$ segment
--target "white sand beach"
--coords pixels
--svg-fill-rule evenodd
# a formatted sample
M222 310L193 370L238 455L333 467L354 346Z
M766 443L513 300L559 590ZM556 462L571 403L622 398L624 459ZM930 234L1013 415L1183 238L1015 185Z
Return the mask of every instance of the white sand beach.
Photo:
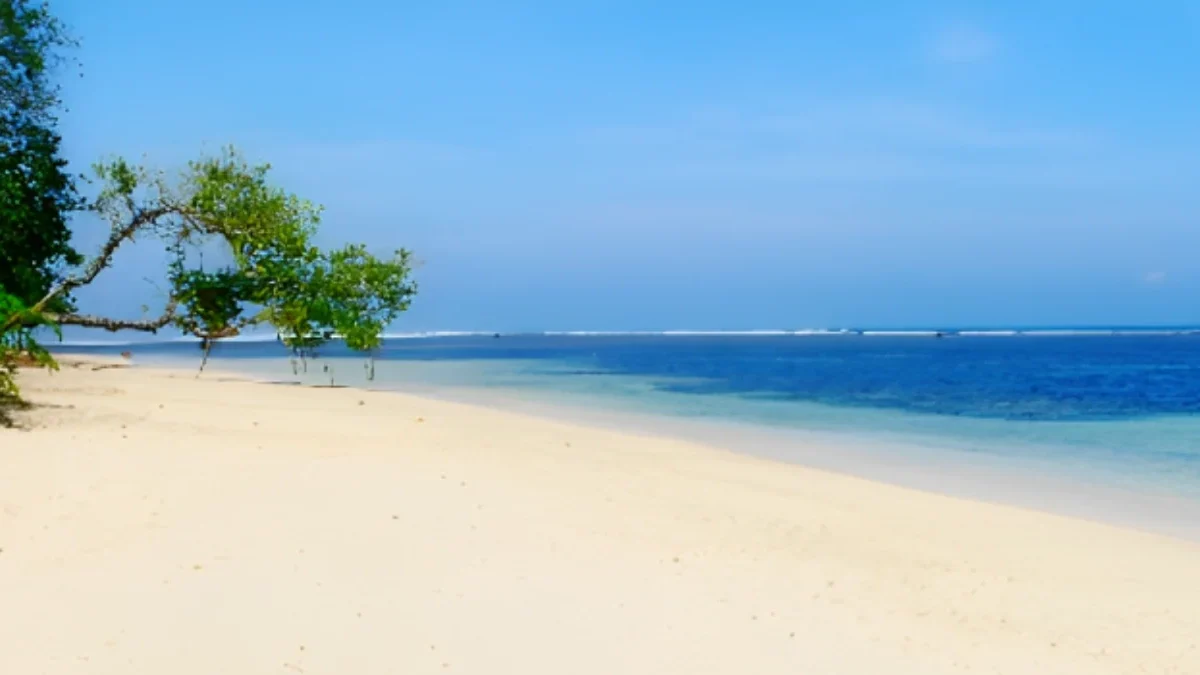
M0 431L0 674L161 675L459 673L494 674L1005 674L1200 673L1200 544L1022 509L957 499L740 455L687 442L625 433L400 394L272 385L188 372L95 366L67 359L60 373L24 372L20 381L38 408L21 416L27 429Z

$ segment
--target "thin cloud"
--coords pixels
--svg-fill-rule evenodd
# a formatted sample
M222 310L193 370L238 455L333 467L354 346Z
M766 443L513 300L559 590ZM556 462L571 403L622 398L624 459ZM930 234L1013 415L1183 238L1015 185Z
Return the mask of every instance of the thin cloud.
M878 99L831 101L806 101L795 105L789 110L741 114L729 113L717 119L686 115L645 125L596 127L580 130L572 135L571 141L599 147L649 148L684 147L691 149L723 147L728 148L760 142L777 149L798 143L810 148L855 139L872 147L923 147L930 150L950 148L985 151L1070 152L1093 150L1103 145L1106 139L1094 129L1049 126L1030 126L1024 123L969 114L964 111L913 101Z
M1048 126L1033 126L941 106L899 100L806 101L786 111L728 112L718 117L686 114L652 124L584 129L554 148L570 147L587 161L632 161L637 170L682 178L713 178L727 175L762 179L909 180L961 179L1075 181L1080 177L1097 178L1093 157L1106 151L1105 137L1089 130Z
M999 43L993 36L972 25L960 23L943 28L935 35L928 45L928 55L935 62L949 64L968 64L987 60L999 51Z
M337 165L360 163L371 165L405 162L421 165L461 165L479 161L488 157L488 151L467 146L400 138L339 141L295 141L277 140L271 144L272 157L280 156L291 159Z
M739 179L777 181L950 181L994 184L1099 188L1138 185L1178 185L1195 173L1196 157L1166 155L1118 143L1102 131L1051 126L1034 126L932 106L895 103L815 106L803 113L740 116L717 124L697 122L688 116L640 126L583 129L572 135L542 138L523 146L561 160L565 171L582 171L581 167L621 165L627 179L694 181Z
M836 133L851 135L870 134L874 141L915 143L931 148L952 147L975 150L1072 151L1094 147L1100 140L1094 132L1080 128L1034 127L966 115L960 111L916 102L897 100L869 100L809 106L805 112L792 115L777 115L759 120L759 124L779 132L807 133L818 136Z

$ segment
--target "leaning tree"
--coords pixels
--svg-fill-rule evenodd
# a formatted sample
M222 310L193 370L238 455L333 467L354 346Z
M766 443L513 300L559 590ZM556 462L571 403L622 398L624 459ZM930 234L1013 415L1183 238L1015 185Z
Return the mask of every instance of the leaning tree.
M20 350L51 365L50 357L34 338L36 329L72 326L155 332L169 326L199 338L206 354L214 341L237 335L252 327L269 324L294 354L303 357L336 335L352 350L370 352L380 346L382 330L407 308L417 288L411 277L411 254L404 248L383 259L357 244L326 251L313 244L322 209L270 183L268 165L250 165L232 148L194 162L176 179L117 159L93 167L101 188L90 208L109 224L109 236L94 256L62 275L37 301L27 305L9 295L8 306L0 305L0 336L10 353ZM169 253L165 307L160 316L131 320L53 309L59 299L90 283L111 266L116 251L134 241L155 240ZM205 266L204 251L215 252L222 264ZM15 394L10 377L8 387Z
M37 339L47 330L58 331L64 325L153 332L170 327L200 338L206 357L213 342L261 325L273 326L284 343L302 358L336 333L351 349L370 352L379 346L381 330L407 307L416 290L407 250L380 259L358 244L327 252L313 245L322 210L270 183L268 165L250 165L232 149L191 163L175 178L117 159L94 166L99 192L89 204L79 197L60 151L56 115L61 106L59 90L50 75L64 48L74 42L41 0L0 0L0 423L5 406L17 401L16 366L27 359L53 369L55 362ZM158 317L124 320L79 311L71 296L110 267L117 250L135 241L156 240L169 254L164 312ZM69 218L84 211L99 216L109 229L107 238L92 258L84 258L70 246ZM220 264L206 266L200 252L215 252Z

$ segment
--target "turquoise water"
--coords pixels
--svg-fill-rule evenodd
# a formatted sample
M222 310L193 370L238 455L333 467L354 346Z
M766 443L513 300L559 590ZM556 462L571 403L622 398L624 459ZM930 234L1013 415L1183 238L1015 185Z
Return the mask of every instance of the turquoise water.
M590 408L691 420L758 425L774 429L821 432L830 437L852 438L864 444L920 446L1002 459L1018 466L1066 474L1120 486L1137 487L1200 498L1200 418L1180 415L1102 421L1036 422L945 416L893 410L845 407L740 394L711 394L700 396L677 393L666 385L698 384L697 378L656 378L634 375L570 376L570 367L552 368L539 361L378 362L375 382L356 377L361 366L354 359L334 360L335 381L340 370L345 383L502 404L526 400L550 406ZM255 371L268 377L285 377L292 373L269 361L233 364L244 372ZM323 364L316 364L300 379L314 384L328 383Z
M797 336L643 336L628 338L574 336L468 337L389 341L369 380L365 361L336 347L304 370L294 370L283 351L274 343L226 343L215 352L211 367L277 380L401 390L660 435L681 436L755 454L953 494L1013 503L1180 533L1200 530L1200 414L1191 411L1200 403L1200 341L1190 334L1141 336L967 337L945 340L882 336L801 337ZM139 363L199 364L195 345L175 344L134 349Z

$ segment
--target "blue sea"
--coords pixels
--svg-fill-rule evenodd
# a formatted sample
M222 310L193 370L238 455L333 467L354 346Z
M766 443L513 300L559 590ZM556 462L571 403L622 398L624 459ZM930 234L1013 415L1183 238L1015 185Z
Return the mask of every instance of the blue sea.
M624 334L434 335L393 337L377 352L372 380L368 362L335 341L308 364L292 363L286 350L274 340L233 340L216 345L209 367L275 380L401 390L654 433L696 438L737 451L858 474L868 478L1193 535L1200 530L1200 331L1186 330L882 332ZM114 353L130 348L137 363L199 366L200 351L195 343L177 341L129 345L65 344L64 351Z

